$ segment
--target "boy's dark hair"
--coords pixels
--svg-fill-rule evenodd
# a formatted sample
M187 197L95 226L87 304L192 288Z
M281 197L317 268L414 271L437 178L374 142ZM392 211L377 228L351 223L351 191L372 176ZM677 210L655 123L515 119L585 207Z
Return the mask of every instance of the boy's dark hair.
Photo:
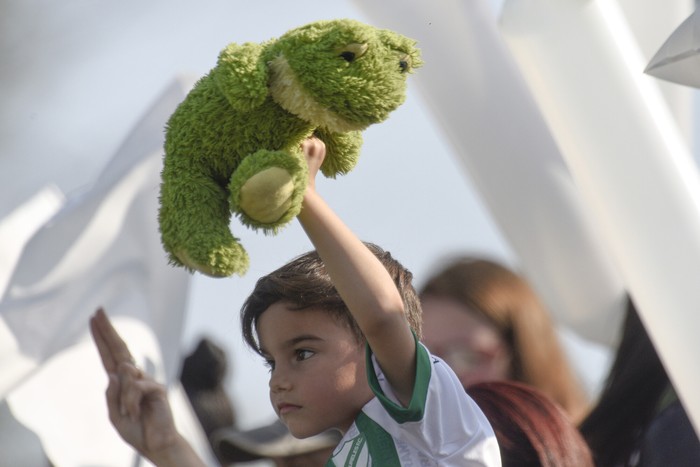
M241 312L241 320L243 339L255 352L260 353L256 327L258 319L265 310L274 303L283 301L290 304L291 309L301 310L313 308L326 311L348 327L360 343L364 340L364 335L335 288L327 274L325 266L316 251L310 251L298 257L276 270L258 280L254 289L243 305ZM417 337L421 339L421 308L417 293L412 284L412 274L388 252L374 244L365 242L366 246L383 264L393 279L404 303L404 310L407 320Z

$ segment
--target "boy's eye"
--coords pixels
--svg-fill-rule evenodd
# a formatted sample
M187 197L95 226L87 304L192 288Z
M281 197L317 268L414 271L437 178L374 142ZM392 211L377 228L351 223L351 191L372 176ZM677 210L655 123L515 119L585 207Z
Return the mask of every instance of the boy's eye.
M302 361L307 359L314 355L314 352L310 350L306 349L300 349L296 351L296 358L298 361Z
M269 359L265 359L264 364L270 371L274 370L275 364L274 360Z

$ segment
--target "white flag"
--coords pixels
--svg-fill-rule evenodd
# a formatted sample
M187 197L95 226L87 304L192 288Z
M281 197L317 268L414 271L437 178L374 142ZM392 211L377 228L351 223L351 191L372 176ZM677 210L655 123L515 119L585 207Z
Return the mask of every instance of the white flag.
M700 316L697 311L700 294L700 177L689 150L654 79L644 74L644 60L624 15L617 3L606 0L581 2L576 0L506 0L501 18L501 29L560 146L583 200L589 209L656 348L696 430L700 432L700 377L695 359L700 350L697 332L700 327Z
M416 83L450 144L518 258L521 269L542 297L558 323L563 323L585 338L609 345L615 342L622 316L625 294L621 280L583 207L565 163L540 111L497 29L495 16L486 0L439 0L431 3L420 0L354 1L378 26L391 28L417 41L426 65L415 74Z
M169 266L158 235L157 212L165 121L187 92L187 84L176 80L160 97L136 126L90 189L66 200L65 205L29 240L8 282L0 307L0 391L17 420L37 434L49 458L56 466L69 465L135 465L135 452L122 441L109 423L104 396L107 380L88 332L89 317L102 305L125 338L139 364L161 381L176 389L181 356L180 347L190 276L185 270ZM186 433L200 434L175 392L176 419ZM1 446L5 453L14 446Z

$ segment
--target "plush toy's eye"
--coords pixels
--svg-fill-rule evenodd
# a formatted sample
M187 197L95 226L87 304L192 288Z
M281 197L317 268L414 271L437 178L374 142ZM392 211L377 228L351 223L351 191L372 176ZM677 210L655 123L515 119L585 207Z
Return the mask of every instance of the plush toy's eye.
M348 62L353 62L355 59L355 55L353 52L347 51L345 51L341 53L340 56Z
M346 46L339 52L339 56L348 62L351 63L358 58L364 55L368 49L368 44L353 43Z
M411 66L411 59L410 55L404 55L399 61L399 66L402 73L404 73L410 70Z

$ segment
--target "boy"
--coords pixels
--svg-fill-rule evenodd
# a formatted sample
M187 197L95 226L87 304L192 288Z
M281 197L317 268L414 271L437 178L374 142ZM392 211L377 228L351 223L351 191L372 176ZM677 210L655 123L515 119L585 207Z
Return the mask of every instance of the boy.
M270 365L270 398L275 410L294 436L304 438L333 428L344 434L327 465L390 467L404 465L467 466L500 466L500 456L493 431L476 404L467 396L453 372L440 360L430 355L417 339L420 332L420 308L407 271L389 255L360 241L325 203L315 190L315 177L325 156L325 146L319 139L309 138L302 145L309 169L309 183L298 219L316 249L259 280L241 313L245 339ZM163 389L131 364L128 350L101 311L91 321L91 329L110 380L107 397L110 419L124 439L157 465L202 465L190 447L174 429Z

